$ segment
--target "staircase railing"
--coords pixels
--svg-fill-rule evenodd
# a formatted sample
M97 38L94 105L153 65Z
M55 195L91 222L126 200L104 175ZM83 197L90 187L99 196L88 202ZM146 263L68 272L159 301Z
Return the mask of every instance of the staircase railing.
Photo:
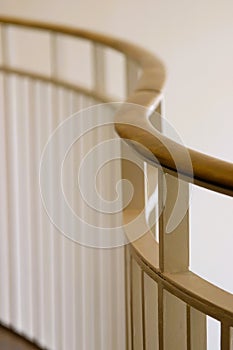
M135 45L103 35L64 26L0 16L2 52L0 70L5 75L9 74L55 85L101 102L113 101L106 83L106 52L110 48L123 54L125 61L125 94L124 99L127 103L127 108L123 105L116 115L115 128L119 136L139 154L145 172L139 172L131 161L122 161L122 178L129 180L133 185L135 190L132 200L123 211L123 219L128 243L125 248L126 346L128 350L170 349L175 350L189 349L202 350L207 349L206 316L208 315L221 322L221 350L233 350L233 298L231 294L209 283L189 270L189 183L229 196L233 196L233 164L217 159L187 148L163 135L162 117L163 113L163 89L165 81L165 69L162 62L157 57ZM23 28L30 31L39 30L49 36L49 58L47 74L16 66L12 62L10 39L11 28ZM82 38L91 45L92 81L91 87L84 87L59 75L59 49L58 40L63 34L71 38ZM154 194L158 187L157 201L159 220L152 223L140 214L146 209L152 212L146 198ZM7 309L11 307L12 298L5 295L3 299L4 306L0 314L1 320L10 327L17 328L14 323L17 318L13 312L9 313ZM23 334L43 346L56 348L55 342L46 339L40 340L40 332L35 335L29 330L23 329ZM135 232L136 221L143 233L139 238ZM127 145L122 145L122 159L128 151ZM153 118L156 119L156 129L153 125ZM149 182L145 188L145 177ZM8 288L6 293L14 293ZM3 247L9 244L6 239ZM155 230L158 237L155 240Z

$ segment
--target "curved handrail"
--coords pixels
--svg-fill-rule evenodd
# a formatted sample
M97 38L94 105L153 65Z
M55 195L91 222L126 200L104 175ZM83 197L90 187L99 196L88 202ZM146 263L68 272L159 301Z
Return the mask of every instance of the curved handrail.
M4 65L0 65L0 71L5 73L8 74L13 74L17 76L30 78L31 79L39 81L46 83L50 83L78 93L94 98L99 101L106 103L113 102L114 98L112 96L111 98L94 90L91 90L80 85L72 83L70 83L65 80L56 78L52 78L42 74L32 73L34 72L29 72L26 70L20 69L10 68Z
M138 62L145 72L143 75L141 83L142 84L141 88L142 90L146 81L147 84L147 73L149 77L148 80L148 88L153 90L160 91L164 85L165 79L165 70L164 66L160 60L154 55L150 52L136 45L130 43L124 40L117 39L106 35L93 32L88 30L78 29L74 27L62 25L58 25L44 22L40 21L25 20L13 17L4 16L0 15L0 23L13 25L48 31L67 35L85 39L95 42L114 49L127 55L127 57L131 58L137 62ZM156 80L153 79L153 74L156 74ZM158 81L158 75L160 78Z
M233 163L224 161L207 155L203 153L184 147L163 135L158 131L151 127L150 123L147 118L143 118L137 120L137 126L126 125L128 120L127 113L122 117L123 124L118 120L116 124L116 129L120 137L137 142L143 146L143 150L137 148L144 156L149 161L155 161L151 157L151 153L157 158L161 165L169 172L177 173L178 171L185 176L187 181L193 182L203 187L214 190L218 192L233 196ZM112 48L125 54L139 64L142 69L142 74L133 93L127 101L154 109L159 102L165 81L165 68L162 62L148 51L126 41L117 39L101 34L62 25L56 25L48 23L29 20L24 20L17 18L5 16L0 16L0 23L2 23L59 33L86 39ZM192 165L192 172L184 159L182 155L188 151L189 152ZM172 156L168 151L168 147L172 147L173 153L179 161L179 169L177 169ZM150 152L144 152L147 148ZM145 126L148 131L145 131Z
M126 113L122 115L118 115L116 129L119 135L123 138L135 142L131 145L148 161L154 163L156 158L161 166L166 169L166 172L173 174L179 173L187 181L211 190L231 196L233 196L233 163L228 162L185 147L170 139L162 134L152 126L147 116L142 117L141 115L132 121ZM130 97L129 101L136 103L138 98L141 105L147 107L155 101L158 102L158 97L156 93L154 97L150 94L140 91L137 95ZM189 155L191 163L187 163L187 151ZM172 149L172 154L168 151Z
M226 322L231 326L233 326L233 311L232 294L218 287L202 278L191 271L186 271L177 273L161 272L159 265L159 245L155 240L151 232L148 227L146 232L143 236L136 240L131 242L131 249L136 260L140 266L142 266L144 271L156 281L163 285L166 289L189 305L199 310L220 321ZM134 210L125 210L123 213L124 223L129 223L139 216L140 211ZM128 229L126 233L129 238L135 233L131 229L130 225L126 226Z

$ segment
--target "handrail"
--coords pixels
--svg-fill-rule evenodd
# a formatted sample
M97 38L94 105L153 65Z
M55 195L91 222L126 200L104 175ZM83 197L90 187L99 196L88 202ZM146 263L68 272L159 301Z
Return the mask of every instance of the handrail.
M123 125L118 120L116 124L116 129L120 137L134 141L144 146L144 151L138 149L148 161L154 161L151 157L151 153L159 160L161 166L174 173L178 171L185 176L187 181L193 182L198 185L233 197L233 163L224 161L205 154L182 146L172 140L167 138L158 131L151 127L150 122L145 118L137 120L138 126L126 125L128 120L128 116L124 114ZM29 20L23 20L18 18L5 16L0 16L0 23L2 23L65 34L90 40L100 44L105 45L125 54L139 64L142 69L142 75L133 93L130 97L128 101L150 108L155 109L155 104L159 104L159 98L163 89L165 81L165 68L162 62L148 51L126 41L117 39L101 34L97 34L91 31L78 29L61 25L56 25L48 23ZM179 169L175 166L173 158L165 145L172 147L173 153L179 161ZM192 172L183 157L183 153L188 151L189 153L192 165ZM145 152L145 148L152 152L149 153ZM149 132L145 131L145 125Z
M162 63L155 55L151 54L151 52L139 47L124 40L120 40L103 34L98 34L94 32L88 30L78 29L74 27L62 25L52 24L47 22L30 20L25 20L13 17L4 16L0 15L0 23L13 25L48 31L67 35L85 39L101 44L114 49L125 54L139 63L143 70L156 70L156 74L160 74L160 80L158 85L158 80L152 80L150 89L160 91L164 84L165 80L165 71L164 67ZM141 84L144 84L143 80ZM153 85L157 83L157 86Z
M85 95L96 99L105 103L113 102L113 97L109 97L94 90L91 90L77 84L73 84L66 81L62 79L48 77L48 76L31 72L28 72L27 70L11 68L0 64L0 71L5 73L8 74L13 74L18 76L25 77L36 80L46 83L50 83L56 85L57 85L66 89L71 90L74 92L80 93Z
M226 321L229 325L233 326L233 318L232 320L233 311L232 294L218 287L202 278L191 271L187 271L175 273L161 272L159 265L159 245L155 240L150 230L148 230L144 235L137 240L131 243L131 249L139 265L155 280L165 286L167 290L178 297L189 305L199 310L220 321ZM125 210L123 213L125 224L136 218L141 213L134 210ZM133 232L125 232L129 237Z
M161 166L165 168L167 172L173 174L180 173L187 181L203 187L226 195L233 196L233 163L228 162L205 154L183 146L165 136L152 126L147 116L142 116L143 112L139 117L134 117L134 121L125 113L122 115L118 115L116 129L119 135L123 138L135 142L131 145L148 161L154 163L156 158ZM148 108L152 105L159 102L159 97L156 92L148 94L143 91L136 92L134 96L131 96L128 101L136 103L139 99L140 104ZM187 153L189 154L191 165L187 162ZM168 151L172 149L172 154ZM139 147L140 144L144 147Z

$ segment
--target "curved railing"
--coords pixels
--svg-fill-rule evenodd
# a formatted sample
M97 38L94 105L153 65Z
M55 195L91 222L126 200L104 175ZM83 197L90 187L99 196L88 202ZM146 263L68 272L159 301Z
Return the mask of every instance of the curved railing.
M94 33L63 26L5 17L0 16L2 38L2 62L0 69L4 74L12 74L57 85L103 102L112 101L106 85L104 69L106 48L111 48L122 53L126 63L126 90L125 99L128 108L123 105L116 115L115 127L119 136L123 139L141 155L141 161L147 163L145 172L149 182L150 196L158 186L158 204L160 215L158 223L150 224L150 220L141 219L140 228L146 233L136 240L134 222L147 205L145 201L144 178L145 174L137 172L131 162L122 162L122 176L127 179L134 185L135 191L132 201L123 211L126 235L129 242L125 249L125 285L126 307L126 349L193 349L207 349L206 330L206 314L221 322L221 349L225 350L232 349L233 305L233 296L189 271L189 215L188 211L189 195L189 182L229 196L233 196L233 164L217 159L187 148L166 137L162 132L162 119L157 120L155 129L153 125L153 116L163 113L163 99L162 92L165 80L165 68L158 58L132 44ZM50 72L46 75L9 65L10 57L9 39L8 34L11 27L43 31L49 35L50 43ZM93 83L91 88L84 88L79 84L60 78L58 72L58 61L59 53L57 41L60 34L75 38L81 38L91 43L93 60ZM169 221L172 216L176 219L174 212L177 205L181 205L183 212L177 224L168 231ZM157 230L159 243L155 240L153 230ZM127 150L123 146L122 157ZM150 178L154 184L150 186Z

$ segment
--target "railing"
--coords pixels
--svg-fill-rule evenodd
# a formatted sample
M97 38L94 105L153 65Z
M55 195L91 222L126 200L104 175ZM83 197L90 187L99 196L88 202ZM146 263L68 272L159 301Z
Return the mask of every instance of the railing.
M165 79L165 71L162 63L150 53L123 41L81 30L31 21L0 17L1 28L2 62L0 68L3 75L4 91L9 89L8 76L26 77L31 85L38 81L54 85L78 95L87 96L90 100L78 107L83 107L93 104L97 101L112 101L106 81L106 58L109 47L124 55L126 88L125 99L131 107L127 108L123 105L116 115L115 126L118 134L140 154L141 163L145 162L145 173L141 172L130 162L122 161L122 176L133 184L135 191L132 199L123 212L126 235L129 242L125 248L125 252L126 342L125 349L140 350L161 349L159 350L207 349L206 316L210 316L221 322L221 350L233 349L233 296L192 273L189 268L189 182L229 196L233 196L233 164L225 162L186 148L163 135L162 131L162 120L156 120L156 130L152 124L158 113L163 115L163 104L162 91ZM66 328L71 315L64 310L73 306L64 301L63 314L58 311L61 298L51 307L47 299L48 314L53 325L53 336L50 335L49 321L47 324L49 331L39 324L36 316L30 309L24 322L21 308L27 304L22 294L25 293L33 304L33 285L28 293L24 285L19 295L12 289L14 285L20 285L17 262L12 260L8 267L1 267L2 281L8 281L8 285L1 298L2 305L0 317L3 323L15 329L41 345L53 349L75 349L79 347L85 349L122 349L122 345L105 344L99 334L93 334L95 346L85 338L86 332L81 346L76 338L76 323L73 324L72 341L68 340L69 334ZM26 68L15 67L11 62L10 29L23 27L30 31L40 30L48 36L48 74L42 74ZM60 76L59 55L63 54L59 44L59 38L64 35L68 37L83 39L90 44L91 60L91 86L85 88ZM143 216L140 222L140 229L145 233L139 238L135 239L135 223L145 208L151 213L145 193L150 197L154 192L158 185L158 204L160 215L158 224L152 223ZM2 192L8 201L8 207L14 207L14 190L21 190L15 185L15 176L11 173L17 168L6 162L7 173L2 184ZM31 245L28 249L32 260L32 254L40 255L39 259L47 258L41 250L48 242L44 236L42 243L29 235L28 238ZM9 100L5 94L5 129L12 128ZM12 145L8 134L2 142L8 156L14 157L16 150ZM9 240L2 234L2 262L9 260L4 249L9 250ZM7 225L11 237L17 228L8 211ZM10 249L11 256L19 254L20 240L18 235L14 247ZM28 169L27 174L32 187L34 173L29 161L25 159ZM64 264L73 248L62 248ZM43 216L42 209L38 203L33 219ZM182 215L173 213L178 203L182 208ZM54 237L51 245L54 255L55 249L59 244ZM122 159L128 151L128 147L122 145ZM27 196L33 204L33 194L26 189ZM37 271L46 285L45 272ZM63 285L63 298L69 298L67 290ZM170 220L172 215L179 223L171 225ZM157 230L159 244L151 230ZM147 191L145 187L145 175L149 179ZM15 207L15 216L20 215L19 209ZM60 317L64 318L62 325L57 323ZM60 334L64 325L65 330L62 339ZM35 120L34 133L39 126ZM52 293L44 288L42 294ZM36 306L37 312L41 313L40 307ZM29 265L29 275L33 275ZM71 314L75 319L76 311ZM53 273L58 270L53 266ZM61 278L60 285L65 283ZM50 126L46 131L54 129ZM40 321L44 321L42 314ZM14 271L10 271L13 265ZM117 261L111 260L112 264ZM9 173L11 177L7 180Z

